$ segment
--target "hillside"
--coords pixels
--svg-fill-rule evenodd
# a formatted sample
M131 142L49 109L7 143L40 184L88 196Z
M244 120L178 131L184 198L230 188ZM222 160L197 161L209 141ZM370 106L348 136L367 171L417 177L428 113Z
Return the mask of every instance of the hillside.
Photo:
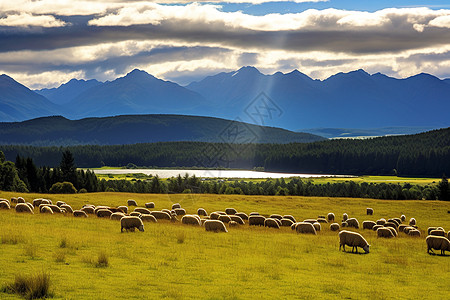
M102 145L125 144L146 143L176 141L221 142L232 143L277 143L308 142L323 140L324 138L310 134L294 132L278 128L257 126L245 123L216 118L176 115L129 115L124 116L70 120L60 116L39 118L17 123L0 123L0 144L49 145L76 145L85 144Z

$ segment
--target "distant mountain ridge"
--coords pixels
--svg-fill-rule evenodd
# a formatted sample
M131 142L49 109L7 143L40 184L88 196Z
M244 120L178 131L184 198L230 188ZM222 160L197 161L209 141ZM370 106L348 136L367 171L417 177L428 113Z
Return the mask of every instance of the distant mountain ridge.
M237 71L220 73L190 84L184 87L172 82L159 79L145 72L136 69L125 76L109 82L73 80L57 88L37 91L52 99L54 103L12 80L0 85L0 121L22 121L43 116L60 115L70 119L75 119L133 114L176 114L218 117L295 130L299 128L362 128L407 127L441 128L449 126L448 112L450 108L450 79L443 80L428 74L420 74L403 79L397 79L378 73L371 75L361 69L346 73L338 73L324 80L315 80L296 70L286 74L279 72L266 76L253 67L243 67ZM268 96L264 101L276 108L277 113L273 115L257 102L260 95Z
M176 115L125 115L124 116L97 118L89 118L78 120L69 120L60 116L39 118L21 122L9 123L0 123L0 144L14 144L44 146L91 145L111 145L181 141L228 143L274 143L311 142L325 140L321 137L306 133L299 133L277 128L260 126L218 118Z

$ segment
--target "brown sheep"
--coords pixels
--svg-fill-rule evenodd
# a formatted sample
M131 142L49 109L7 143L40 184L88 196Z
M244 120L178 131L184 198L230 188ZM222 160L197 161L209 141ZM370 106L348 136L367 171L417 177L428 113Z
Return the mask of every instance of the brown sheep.
M264 226L264 222L266 218L264 216L256 215L250 215L249 218L249 225L252 226Z
M130 213L129 216L135 216L141 218L142 216L143 215L139 212L134 211Z
M384 225L384 227L391 227L395 229L396 231L398 227L396 223L392 222L386 222Z
M345 221L344 220L341 224L341 227L348 227L348 223Z
M427 246L427 252L428 254L431 249L432 254L433 252L434 254L433 249L437 250L441 250L441 255L445 255L445 251L450 251L450 242L448 238L437 236L427 236L426 240Z
M406 220L406 216L405 215L401 215L400 220L401 218L402 223L403 222Z
M24 203L29 206L32 211L34 208L35 207L31 204L33 203L27 202Z
M34 199L32 202L32 203L34 207L38 207L44 199L40 198L36 198L38 199Z
M312 224L316 231L317 232L321 230L321 226L319 222L316 222Z
M56 204L59 208L60 207L65 204L67 204L65 202L61 201L57 201Z
M152 215L158 220L170 220L172 219L171 215L166 212L160 211L152 211L151 214Z
M395 228L387 226L389 227L386 227L385 225L385 228L387 228L393 233L394 237L397 237L398 235L398 233Z
M390 223L388 222L394 223L397 227L402 223L400 222L394 218L390 218L392 219L388 219L387 223Z
M317 221L319 223L328 223L328 221L324 218L318 218Z
M118 208L122 213L127 214L128 212L128 207L126 206L119 206Z
M312 224L317 222L317 220L315 219L306 219L302 222L311 223Z
M216 212L212 212L210 215L210 219L214 220L218 220L218 219L220 215L220 214Z
M161 209L162 212L165 212L169 214L170 216L171 213L175 213L175 211L172 212L171 210L167 209Z
M15 207L16 212L21 213L29 213L34 214L33 210L26 204L24 203L17 203L17 205Z
M283 218L285 219L289 219L294 223L296 223L296 219L291 215L284 215Z
M103 218L110 218L110 217L112 213L109 209L101 209L99 210L98 210L96 215L98 216L96 217Z
M430 235L435 236L439 236L446 237L446 235L445 231L434 229L436 230L431 230L429 234Z
M7 209L9 210L11 208L9 203L6 201L0 201L0 209Z
M346 221L347 221L348 217L348 214L346 213L343 214L343 219L341 220Z
M132 199L128 199L130 200L127 200L127 206L138 206L136 201Z
M226 214L229 215L235 215L237 212L237 210L233 208L226 208L225 211Z
M151 222L156 223L158 222L156 218L152 215L147 214L143 214L142 216L141 214L141 220L144 222Z
M248 218L249 218L247 214L243 212L239 212L234 215L241 217L243 220L248 220Z
M72 214L73 212L73 210L71 206L67 204L64 204L59 208L64 209L65 209L67 213L68 213Z
M281 226L285 227L289 227L293 224L295 223L290 219L287 218L283 218L279 221L281 222Z
M301 233L312 234L316 235L317 234L315 229L313 225L314 224L312 224L308 222L299 222L298 224L297 222L295 228L297 233Z
M398 230L399 232L403 232L406 227L407 227L409 226L405 224L401 224L400 226L399 224Z
M178 203L176 203L172 205L172 210L174 210L178 208L181 208L181 205Z
M398 223L398 225L402 224L402 222L401 218L394 218L392 219Z
M249 214L249 216L253 216L256 215L254 216L261 215L257 212L252 212Z
M183 208L177 208L175 209L174 209L177 216L181 216L186 215L186 210Z
M409 222L409 225L412 226L416 225L416 221L415 218L411 218Z
M269 217L269 218L281 220L283 218L282 215L278 214L271 214Z
M378 225L384 225L386 222L387 221L383 218L382 218L376 221L377 226Z
M142 214L149 214L152 212L146 208L138 207L133 210Z
M403 231L404 233L408 234L409 232L410 231L415 229L415 228L411 226L408 226L404 228Z
M219 215L218 220L222 221L224 223L229 223L231 221L231 217L228 215Z
M370 230L377 224L373 221L369 221L365 220L367 221L363 221L362 226L363 224L363 229L368 229Z
M272 218L266 218L264 221L264 227L274 228L279 229L280 227L278 223L277 221L276 223L276 219Z
M334 223L330 224L330 230L333 231L338 231L340 229L340 225L337 223Z
M344 230L339 233L339 237L340 243L339 249L340 251L342 245L343 247L343 251L345 251L345 246L347 245L352 247L352 254L355 247L356 249L356 253L358 253L358 247L362 248L365 252L366 254L369 253L369 248L370 246L363 236L361 234L354 232Z
M328 221L331 222L335 220L335 217L334 213L328 213L327 216Z
M200 216L208 216L208 215L205 209L201 208L200 207L197 211L197 214Z
M231 221L228 223L229 227L237 227L240 225L238 223L234 221Z
M121 212L115 212L111 214L110 217L111 220L120 220L123 216L124 218L125 214Z
M20 197L18 197L16 203L19 203L17 204L21 203L25 203L26 202L24 198Z
M345 222L347 222L347 226L350 227L354 227L352 228L358 229L359 227L359 223L357 219L355 218L350 218Z
M81 208L81 211L85 212L87 214L94 214L94 208L90 206L86 206L86 207Z
M131 216L125 216L120 219L121 224L121 231L122 233L124 228L127 231L135 231L135 228L138 228L138 230L143 232L144 230L144 225L142 221L139 217Z
M204 222L204 226L206 231L219 232L228 232L226 228L224 223L218 220L207 220Z
M373 211L374 213L373 208L366 208L366 214L369 215L373 215Z
M231 215L229 216L231 219L231 221L235 222L240 225L244 225L245 223L243 219L239 216L235 215Z
M73 212L73 216L76 217L83 217L87 218L88 216L86 212L82 210L76 210Z
M48 206L45 205L45 206L40 207L40 213L42 213L53 214L53 213L52 209Z
M10 202L11 203L17 203L17 199L18 201L17 197L11 197Z
M155 206L154 202L147 202L149 203L145 203L145 208L155 208Z
M421 236L421 232L419 230L415 229L414 230L410 230L408 234L410 236L416 237L420 237Z
M376 225L372 227L372 230L375 231L379 228L383 228L385 226L381 225Z
M183 224L199 226L201 225L201 223L200 219L195 216L191 215L184 215L181 219L181 223Z

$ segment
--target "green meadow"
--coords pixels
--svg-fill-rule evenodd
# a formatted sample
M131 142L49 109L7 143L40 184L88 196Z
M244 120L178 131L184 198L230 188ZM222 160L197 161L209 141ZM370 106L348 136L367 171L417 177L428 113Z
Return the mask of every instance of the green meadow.
M42 197L66 202L76 210L85 204L117 206L126 204L127 199L135 199L141 207L147 202L155 202L157 210L170 207L178 201L189 213L196 213L197 208L202 207L210 212L231 207L247 213L254 211L267 215L274 213L291 214L299 221L334 212L339 222L344 212L360 221L406 215L407 219L414 217L422 233L420 238L409 237L402 233L395 239L379 239L373 231L359 229L371 245L369 254L355 254L339 251L338 235L324 224L317 236L295 234L290 228L272 229L243 226L228 229L229 233L210 233L202 228L167 222L145 223L145 232L120 233L120 222L90 216L84 219L61 215L21 214L14 211L0 210L0 288L9 285L18 274L30 275L45 272L50 275L50 296L56 299L147 299L156 298L179 299L267 299L272 298L289 299L385 299L390 298L409 299L448 299L448 275L450 271L450 256L430 255L426 252L425 238L427 226L441 226L450 231L450 203L439 201L396 201L350 198L336 198L226 195L101 193L66 195L20 194L0 191L0 199L22 196L28 201ZM18 299L19 295L1 292L0 299ZM365 216L367 206L374 209L374 216Z

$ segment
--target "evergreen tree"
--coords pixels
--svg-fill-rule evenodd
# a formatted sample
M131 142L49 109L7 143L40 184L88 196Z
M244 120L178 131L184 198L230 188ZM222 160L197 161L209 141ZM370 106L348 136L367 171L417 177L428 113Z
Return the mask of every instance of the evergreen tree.
M75 187L78 187L78 181L76 169L76 166L74 162L74 158L70 150L65 150L62 155L62 159L60 165L61 176L63 181L69 182L73 183Z
M446 176L444 174L440 183L439 184L439 199L442 200L446 201L450 201L450 192L448 180Z

